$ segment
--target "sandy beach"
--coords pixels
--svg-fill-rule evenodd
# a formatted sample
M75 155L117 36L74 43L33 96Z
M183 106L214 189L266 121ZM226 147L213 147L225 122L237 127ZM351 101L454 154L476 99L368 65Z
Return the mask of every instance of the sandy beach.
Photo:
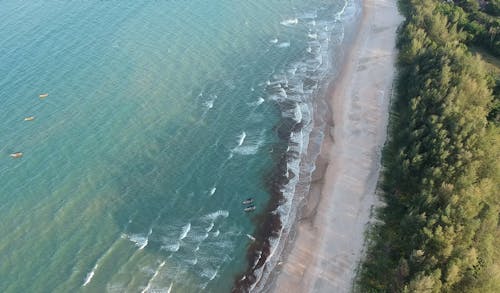
M359 26L346 57L346 61L328 96L332 112L330 135L326 135L317 162L310 193L301 209L296 223L294 236L286 243L281 262L275 267L274 276L263 291L270 292L351 292L356 269L363 254L364 242L364 233L371 218L371 211L378 203L376 187L379 176L381 152L386 136L390 99L395 69L394 64L396 56L395 44L396 30L403 19L398 12L395 0L363 0L363 11Z

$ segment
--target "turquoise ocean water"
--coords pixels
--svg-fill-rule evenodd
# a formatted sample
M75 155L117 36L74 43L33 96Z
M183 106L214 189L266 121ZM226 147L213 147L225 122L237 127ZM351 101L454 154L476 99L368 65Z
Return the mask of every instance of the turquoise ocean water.
M0 1L0 213L0 292L230 292L237 275L247 270L246 252L256 228L254 219L270 199L264 178L274 166L273 147L280 142L275 127L286 116L306 126L296 136L299 153L307 148L308 124L311 119L311 102L319 84L333 64L328 56L343 39L341 18L346 8L345 0L160 0L138 1L46 0L18 1ZM256 211L244 214L242 201L248 197L255 198ZM294 105L284 112L277 105L285 100ZM9 154L20 151L25 156L14 160ZM288 207L284 206L282 211L285 222ZM34 121L23 121L27 116L35 116ZM50 95L44 99L38 99L44 92Z

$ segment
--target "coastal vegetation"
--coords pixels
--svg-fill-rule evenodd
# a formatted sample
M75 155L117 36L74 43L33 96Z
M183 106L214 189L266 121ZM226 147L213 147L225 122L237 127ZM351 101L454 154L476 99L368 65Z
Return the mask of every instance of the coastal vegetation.
M500 202L500 148L499 113L500 71L499 66L500 48L499 1L480 2L475 0L453 1L421 0L401 0L400 8L406 19L399 30L397 44L399 51L398 72L392 109L388 141L384 149L383 158L384 168L380 186L385 205L378 212L378 222L369 229L367 253L359 271L355 290L362 292L500 292L500 233L499 224Z

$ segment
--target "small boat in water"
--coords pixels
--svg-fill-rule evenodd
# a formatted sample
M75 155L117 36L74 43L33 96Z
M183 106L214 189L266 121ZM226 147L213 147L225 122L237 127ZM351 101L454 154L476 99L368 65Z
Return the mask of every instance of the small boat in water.
M36 118L34 116L31 116L24 118L24 121L32 121Z
M48 97L49 94L47 93L43 94L40 94L39 97L41 99Z
M10 157L14 158L15 159L20 158L24 155L23 154L22 152L16 152L11 154L10 153Z
M254 202L254 199L252 198L248 198L242 202L243 205L247 205L250 204Z
M250 212L255 210L257 208L253 205L247 207L243 210L246 212Z

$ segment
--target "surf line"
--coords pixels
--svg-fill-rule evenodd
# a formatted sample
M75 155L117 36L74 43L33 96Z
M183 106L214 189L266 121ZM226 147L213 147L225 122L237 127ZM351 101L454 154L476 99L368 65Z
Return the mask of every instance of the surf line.
M83 285L82 283L82 287L84 287L88 285L92 280L94 276L96 271L98 268L100 264L107 255L110 254L113 248L122 237L118 237L113 243L106 251L106 252L99 257L96 262L92 269L86 276Z
M157 269L153 275L149 280L146 286L141 292L142 293L146 293L150 288L153 281L158 275L161 269L165 264L165 261L161 262L163 263L160 263Z

